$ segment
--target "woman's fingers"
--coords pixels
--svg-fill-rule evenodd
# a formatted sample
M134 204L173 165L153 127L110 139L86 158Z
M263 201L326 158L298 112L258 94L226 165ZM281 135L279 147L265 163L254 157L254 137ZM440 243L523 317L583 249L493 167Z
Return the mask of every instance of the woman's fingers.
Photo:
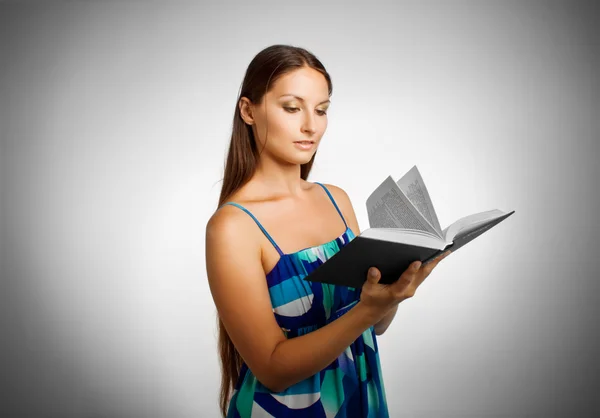
M443 259L449 255L451 251L447 251L442 254L430 262L424 265L418 260L412 262L409 266L396 281L387 287L388 295L391 295L394 299L401 300L414 296L416 290L425 279L438 264ZM372 285L378 285L381 278L381 271L375 267L371 267L368 271L367 276L367 282Z
M381 277L380 271L375 267L370 267L368 271L367 277L367 281L373 284L377 284L379 281Z
M431 261L423 265L420 264L420 267L415 270L412 270L417 262L413 262L409 267L403 274L413 272L413 276L411 283L415 291L429 275L432 271L439 263L442 260L447 257L450 253L450 251L446 251Z
M404 271L397 281L392 284L392 290L396 296L405 295L408 291L408 297L412 297L415 293L408 288L413 284L413 283L421 266L421 261L416 261L411 263L408 268Z
M425 274L426 278L431 272L439 263L439 262L445 258L449 255L451 251L449 250L445 252L438 256L430 262L425 264L421 269Z

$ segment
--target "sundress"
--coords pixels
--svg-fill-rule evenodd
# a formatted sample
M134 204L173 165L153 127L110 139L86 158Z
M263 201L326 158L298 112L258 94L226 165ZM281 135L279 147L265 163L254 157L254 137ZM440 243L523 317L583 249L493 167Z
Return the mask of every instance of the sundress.
M389 417L375 331L372 325L348 347L326 368L280 392L273 392L260 382L244 362L238 379L234 387L227 414L228 418L264 417L365 418L378 418ZM306 281L303 278L337 252L355 237L328 189L322 183L314 182L323 188L341 217L346 228L340 236L328 242L287 254L283 252L252 213L242 206L233 202L223 203L233 205L243 210L251 216L279 253L280 258L274 267L266 276L274 316L287 339L301 336L324 326L346 313L359 301L362 288L357 288Z

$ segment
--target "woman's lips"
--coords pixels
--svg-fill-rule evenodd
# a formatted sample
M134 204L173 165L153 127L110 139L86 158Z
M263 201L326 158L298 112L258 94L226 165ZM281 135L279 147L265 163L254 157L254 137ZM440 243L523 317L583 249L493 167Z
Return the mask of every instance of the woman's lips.
M309 150L313 147L314 143L314 141L297 141L293 143L297 146L295 147L297 147L302 150Z

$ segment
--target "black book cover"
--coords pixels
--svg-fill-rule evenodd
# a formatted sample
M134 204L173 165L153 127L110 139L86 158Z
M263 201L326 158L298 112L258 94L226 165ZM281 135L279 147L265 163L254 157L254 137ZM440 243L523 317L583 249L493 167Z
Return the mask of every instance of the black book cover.
M425 264L447 250L455 251L496 225L514 213L513 210L469 232L457 235L452 243L441 250L394 242L358 236L339 250L338 252L307 276L303 280L360 288L365 281L368 270L371 266L377 267L381 273L380 284L390 284L396 281L412 262L418 260Z

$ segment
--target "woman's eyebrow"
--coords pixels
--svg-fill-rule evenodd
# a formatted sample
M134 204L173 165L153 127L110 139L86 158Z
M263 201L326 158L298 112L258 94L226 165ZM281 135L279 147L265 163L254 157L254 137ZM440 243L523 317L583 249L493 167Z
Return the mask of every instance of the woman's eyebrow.
M290 96L294 97L303 102L304 102L304 99L302 97L292 94L284 94L280 96L280 98L286 96ZM331 101L328 99L318 103L320 104L327 103Z

